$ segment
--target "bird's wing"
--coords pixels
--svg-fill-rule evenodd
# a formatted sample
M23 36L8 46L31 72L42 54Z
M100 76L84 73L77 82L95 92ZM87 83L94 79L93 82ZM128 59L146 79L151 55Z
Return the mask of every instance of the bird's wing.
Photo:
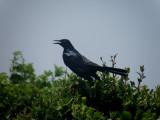
M72 69L75 69L73 68L77 69L81 69L85 70L86 68L86 71L90 69L92 69L92 67L98 67L99 65L91 61L82 55L80 54L79 54L75 56L74 55L66 56L64 57L64 61L67 66Z
M91 61L84 56L81 55L84 62L84 64L88 65L89 66L95 66L93 67L99 66L99 65Z

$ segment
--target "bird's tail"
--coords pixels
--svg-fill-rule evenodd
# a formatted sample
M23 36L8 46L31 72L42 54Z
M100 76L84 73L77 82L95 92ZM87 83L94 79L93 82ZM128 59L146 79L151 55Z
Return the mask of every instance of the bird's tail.
M99 68L101 72L106 72L104 71L113 73L118 74L123 76L127 76L128 75L126 70L118 68L106 67L103 67Z

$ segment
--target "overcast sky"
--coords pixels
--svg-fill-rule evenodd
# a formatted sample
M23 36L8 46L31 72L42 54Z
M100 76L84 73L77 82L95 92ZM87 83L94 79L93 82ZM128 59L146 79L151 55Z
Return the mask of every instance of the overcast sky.
M98 63L100 65L102 64L99 58L102 57L106 61L108 66L111 66L110 60L110 56L118 53L116 67L120 68L131 67L130 80L136 81L138 76L136 73L139 69L140 64L145 66L145 74L147 78L142 82L152 89L158 84L160 84L160 37L160 0L88 0L18 0L0 0L0 73L5 72L9 73L9 68L13 57L12 53L15 51L22 51L24 57L27 63L33 63L37 74L41 74L45 70L54 69L54 64L65 67L62 58L62 54L63 50L60 46L52 44L54 39L60 39L65 38L70 39L75 48L82 54L94 62Z

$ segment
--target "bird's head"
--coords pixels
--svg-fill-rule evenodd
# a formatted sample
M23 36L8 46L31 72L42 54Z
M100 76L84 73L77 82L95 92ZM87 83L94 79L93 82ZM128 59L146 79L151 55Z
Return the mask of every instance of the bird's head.
M57 42L53 44L59 44L60 45L65 49L73 47L71 43L68 39L63 39L59 40L53 40Z

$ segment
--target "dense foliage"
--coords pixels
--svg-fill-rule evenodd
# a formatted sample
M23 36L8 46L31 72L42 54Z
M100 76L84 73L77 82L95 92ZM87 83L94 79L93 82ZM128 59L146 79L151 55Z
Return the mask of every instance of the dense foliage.
M55 73L50 70L46 71L42 75L36 76L34 70L33 65L25 63L25 61L20 51L16 51L18 52L14 52L14 56L10 69L10 76L5 73L0 73L0 119L28 120L32 119L39 120L64 120L62 119L70 120L74 119L79 120L97 120L95 119L104 120L109 120L113 119L118 120L151 120L160 119L160 86L158 85L155 90L147 88L147 86L142 86L141 83L144 78L144 66L140 66L140 72L138 72L139 76L138 81L138 85L135 85L135 82L129 80L129 78L125 77L116 76L115 74L103 73L98 73L101 79L100 81L96 80L92 83L77 77L73 73L69 74L61 67L57 67L55 64ZM111 61L114 68L116 55L111 57ZM126 69L129 73L131 69L127 68ZM101 59L105 66L105 62Z

